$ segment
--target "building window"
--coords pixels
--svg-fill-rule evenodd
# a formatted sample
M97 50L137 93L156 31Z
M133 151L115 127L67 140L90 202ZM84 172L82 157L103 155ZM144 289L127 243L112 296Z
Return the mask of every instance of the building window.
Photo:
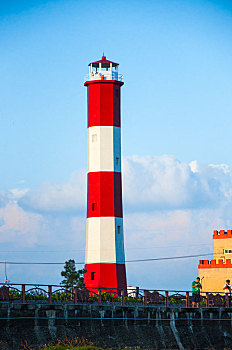
M92 142L97 142L97 134L93 134L92 137Z
M117 233L120 234L121 232L121 227L119 226L117 226Z
M116 157L116 165L119 165L119 157Z
M91 280L94 280L95 278L95 272L91 272Z
M224 253L227 254L231 254L232 252L232 250L228 249L230 250L224 250Z
M92 211L95 211L97 206L97 203L92 203Z

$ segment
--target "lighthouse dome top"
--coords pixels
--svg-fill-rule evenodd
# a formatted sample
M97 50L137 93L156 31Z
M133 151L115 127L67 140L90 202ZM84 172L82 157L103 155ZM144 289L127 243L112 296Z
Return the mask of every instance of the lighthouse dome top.
M111 80L122 81L123 79L122 74L118 74L118 68L119 64L112 61L107 60L105 55L103 55L101 60L89 63L89 74L85 77L85 81L96 80Z
M113 62L106 59L106 56L102 56L102 59L88 64L90 65L88 66L92 65L92 67L99 67L100 62L102 67L103 68L110 68L111 64L113 68L114 67L115 67L119 65L118 63Z

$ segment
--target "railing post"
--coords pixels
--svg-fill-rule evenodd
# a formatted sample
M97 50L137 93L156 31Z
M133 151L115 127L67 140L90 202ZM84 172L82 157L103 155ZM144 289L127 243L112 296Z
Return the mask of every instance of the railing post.
M206 306L208 309L209 305L209 292L206 292Z
M121 292L121 306L124 306L124 298L125 292L124 294L124 289L122 289Z
M189 293L190 292L186 291L186 307L189 307L190 302Z
M48 288L48 303L51 304L52 302L52 285L49 285Z
M147 306L147 290L144 290L143 295L143 305L146 306Z
M22 291L21 302L24 303L25 303L25 284L22 284Z
M225 302L226 308L229 308L230 304L229 306L230 302L229 299L229 295L227 294L225 294Z
M73 288L74 292L74 299L73 297L74 304L77 304L77 288L75 287Z
M101 292L101 288L98 288L98 304L101 305L102 303L102 297Z
M165 307L168 307L169 305L169 295L168 291L165 291Z

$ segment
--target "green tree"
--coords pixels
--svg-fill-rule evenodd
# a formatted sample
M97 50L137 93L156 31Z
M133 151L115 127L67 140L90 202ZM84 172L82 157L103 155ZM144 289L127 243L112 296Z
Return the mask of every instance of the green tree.
M69 259L71 260L66 261L64 266L64 270L61 272L61 276L64 277L64 278L60 284L64 286L68 289L69 289L72 287L80 287L80 288L84 287L84 275L87 271L84 269L76 270L75 260L73 259Z

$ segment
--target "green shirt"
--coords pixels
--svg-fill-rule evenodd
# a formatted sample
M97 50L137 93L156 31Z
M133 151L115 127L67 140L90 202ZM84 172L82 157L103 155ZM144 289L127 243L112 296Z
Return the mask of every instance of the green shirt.
M199 285L195 287L193 287L194 286L199 282L193 281L192 284L192 289L192 293L196 294L200 294L200 289Z

